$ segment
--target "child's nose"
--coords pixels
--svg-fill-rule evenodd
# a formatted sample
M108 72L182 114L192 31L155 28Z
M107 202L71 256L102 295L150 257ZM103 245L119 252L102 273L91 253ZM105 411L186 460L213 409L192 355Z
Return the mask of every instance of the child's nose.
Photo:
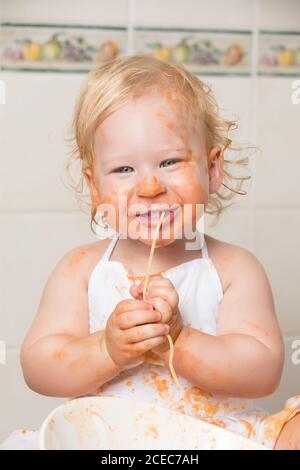
M139 183L137 189L136 194L141 197L147 197L152 198L166 192L166 187L158 181L158 180L155 175L150 178L146 176L143 180L143 181Z

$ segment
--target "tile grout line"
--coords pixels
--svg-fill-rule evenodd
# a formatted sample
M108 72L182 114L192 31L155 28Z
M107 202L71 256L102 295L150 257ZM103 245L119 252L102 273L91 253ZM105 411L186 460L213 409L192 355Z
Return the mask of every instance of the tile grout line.
M251 97L250 116L251 128L250 133L251 137L250 141L257 143L257 71L258 49L258 28L260 13L260 0L254 0L253 5L252 31L251 54ZM257 169L256 160L256 156L255 156L252 163L253 179L251 187L250 204L250 220L249 224L250 236L250 243L251 251L255 254L255 217L256 195L255 193L256 189L256 173Z
M283 338L286 342L287 341L294 339L299 339L300 341L300 330L299 332L291 333L292 332L284 333L283 334Z
M21 349L21 346L14 346L6 345L6 353L15 353L19 354Z
M53 209L47 210L37 210L33 209L19 210L0 210L0 217L15 216L15 215L22 216L34 215L38 216L43 215L47 216L48 215L77 215L83 218L88 218L89 215L79 210L57 210ZM285 212L295 213L300 212L300 206L279 206L257 205L253 205L249 204L249 206L245 206L233 207L230 209L230 213L248 213L252 211L257 212L264 212L271 213L282 212L287 213Z
M135 0L129 0L128 11L128 15L127 36L127 53L130 55L134 53L134 38L135 18Z

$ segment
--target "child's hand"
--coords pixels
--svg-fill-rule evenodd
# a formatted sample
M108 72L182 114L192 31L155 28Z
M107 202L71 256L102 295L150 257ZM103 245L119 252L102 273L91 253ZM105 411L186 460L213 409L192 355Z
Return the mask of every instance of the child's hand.
M161 322L162 315L159 311L154 309L150 303L141 300L127 299L118 303L115 309L108 319L105 332L106 347L110 356L115 363L125 368L134 367L144 362L144 354L148 351L159 346L165 342L166 335L169 331L169 326Z
M145 298L146 302L149 302L157 310L161 313L162 317L161 322L169 325L170 329L168 334L172 337L173 343L176 340L183 326L180 312L178 307L179 299L177 292L175 288L170 280L160 275L150 276L147 292ZM143 293L143 280L138 286L134 285L130 287L130 293L137 299L142 299ZM152 348L152 351L156 353L163 353L169 349L169 343L167 337L162 345Z

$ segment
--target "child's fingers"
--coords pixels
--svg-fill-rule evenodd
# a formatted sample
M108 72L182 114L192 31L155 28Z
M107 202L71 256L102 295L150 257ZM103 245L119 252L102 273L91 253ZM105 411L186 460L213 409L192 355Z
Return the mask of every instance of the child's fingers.
M147 293L144 299L149 301L149 297L160 297L170 304L171 307L174 308L178 305L179 299L178 295L175 289L168 287L160 286L156 286L150 285Z
M156 323L152 324L148 324L140 326L135 327L128 330L124 333L124 338L125 342L130 343L138 343L154 337L161 336L168 334L169 330L169 326L161 323Z
M172 284L167 280L169 282L163 283L158 283L152 282L148 284L146 295L152 292L153 289L157 287L157 288L161 288L170 290L171 291L169 292L174 291L174 288ZM129 290L130 293L134 298L139 300L143 300L143 284L139 284L141 285L132 285ZM177 294L176 291L175 291L174 296L174 300L175 302L177 298ZM169 299L172 300L172 297Z
M160 320L164 323L166 323L170 321L173 313L173 310L169 303L164 299L160 297L150 297L148 301L155 309L161 313L162 320Z
M148 339L144 341L134 344L135 353L142 354L159 346L165 342L166 340L166 336L164 335L165 336L160 336L153 338Z
M130 287L129 291L131 295L135 298L139 300L142 300L142 289L137 285L134 284Z
M149 279L148 288L151 284L156 285L163 285L167 286L174 287L170 280L160 275L151 275ZM143 279L138 286L139 287L141 288L141 292L143 290L145 279Z
M162 315L158 310L141 310L134 312L125 312L119 315L118 320L118 325L120 329L124 330L148 323L160 322Z
M134 284L132 286L131 284L129 291L131 295L135 298L136 298L139 293L138 288L138 286Z
M116 315L120 315L124 312L139 310L143 309L144 310L151 310L151 307L148 302L142 300L130 299L124 299L118 303L114 311Z
M161 276L151 276L149 282L147 289L146 295L159 296L163 297L167 301L168 301L173 309L177 306L179 302L179 297L177 292L174 286L170 280ZM144 279L136 288L136 292L143 292Z

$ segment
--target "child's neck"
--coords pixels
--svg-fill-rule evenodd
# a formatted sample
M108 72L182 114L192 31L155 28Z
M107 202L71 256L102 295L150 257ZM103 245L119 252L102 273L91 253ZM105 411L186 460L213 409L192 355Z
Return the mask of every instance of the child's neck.
M192 240L184 238L175 240L167 246L160 247L156 246L152 263L151 273L149 274L159 273L175 266L196 258L201 258L201 254L199 237L199 233L195 233ZM151 246L146 244L139 240L134 240L129 238L125 239L120 238L118 241L110 259L121 262L125 265L129 273L133 276L142 276L144 275L147 263L150 253ZM190 243L193 247L193 249L188 249L186 248Z

